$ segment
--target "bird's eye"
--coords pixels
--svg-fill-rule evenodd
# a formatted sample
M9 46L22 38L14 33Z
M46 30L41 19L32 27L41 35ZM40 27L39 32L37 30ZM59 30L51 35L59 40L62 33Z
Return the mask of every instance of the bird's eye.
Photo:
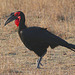
M20 12L16 12L15 14L14 12L14 16L19 16L20 14Z

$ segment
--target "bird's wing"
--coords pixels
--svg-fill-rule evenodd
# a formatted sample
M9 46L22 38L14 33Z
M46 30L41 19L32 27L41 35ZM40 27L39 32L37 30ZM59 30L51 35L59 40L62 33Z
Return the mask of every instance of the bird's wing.
M25 29L22 31L22 35L25 40L29 40L37 42L46 42L51 44L55 44L55 43L59 45L65 43L66 41L55 35L45 29L38 27L31 27L26 29Z
M38 42L36 41L47 41L48 39L48 35L47 30L42 28L36 27L31 27L26 29L25 28L22 32L22 35L24 39L34 41Z

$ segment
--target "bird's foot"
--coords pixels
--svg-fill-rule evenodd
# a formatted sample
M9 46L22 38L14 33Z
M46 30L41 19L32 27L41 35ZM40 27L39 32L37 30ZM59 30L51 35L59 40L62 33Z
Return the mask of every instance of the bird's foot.
M37 66L38 69L40 69L40 66Z
M40 65L42 66L44 65L40 62L39 61L38 59L37 62L37 68L40 69Z

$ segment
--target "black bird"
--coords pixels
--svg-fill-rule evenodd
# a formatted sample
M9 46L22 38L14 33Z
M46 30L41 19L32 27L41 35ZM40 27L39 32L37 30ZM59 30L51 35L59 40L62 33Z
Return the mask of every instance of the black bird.
M47 49L49 46L53 49L58 46L62 46L70 49L75 52L75 45L69 43L57 36L48 31L47 29L38 27L27 27L25 24L25 15L22 13L24 12L19 11L11 13L9 18L8 19L5 23L5 25L14 20L15 20L15 24L16 24L18 28L19 25L18 33L20 37L20 38L25 46L30 50L33 51L40 57L37 62L37 68L40 68L40 65L43 65L41 63L42 57L46 54L47 50Z

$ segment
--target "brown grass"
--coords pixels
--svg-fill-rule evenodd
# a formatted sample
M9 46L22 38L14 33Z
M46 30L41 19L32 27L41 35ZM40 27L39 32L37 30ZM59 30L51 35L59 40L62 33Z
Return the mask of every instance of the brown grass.
M73 0L39 0L41 1L35 0L15 0L17 1L13 0L0 0L0 15L2 19L6 16L10 14L12 12L20 10L24 12L26 16L26 22L27 26L37 26L44 27L46 28L47 26L48 30L49 30L63 38L67 37L74 36L75 29L74 24L75 26L75 9L73 8L75 8L74 4L75 6L75 1Z
M26 24L28 27L33 26L38 26L46 28L47 27L49 31L50 31L63 38L67 38L66 40L71 43L75 44L75 36L74 38L75 32L75 0L0 0L0 36L1 34L0 39L0 75L75 75L75 53L65 48L59 47L55 48L55 49L50 51L50 48L48 48L48 52L47 53L44 57L42 61L42 63L45 65L41 68L43 69L36 69L36 63L35 63L37 58L38 58L34 53L30 51L26 48L24 46L20 40L20 39L17 32L16 31L16 25L15 27L14 22L10 23L8 26L4 27L4 24L9 14L12 12L20 10L24 12L26 17Z

